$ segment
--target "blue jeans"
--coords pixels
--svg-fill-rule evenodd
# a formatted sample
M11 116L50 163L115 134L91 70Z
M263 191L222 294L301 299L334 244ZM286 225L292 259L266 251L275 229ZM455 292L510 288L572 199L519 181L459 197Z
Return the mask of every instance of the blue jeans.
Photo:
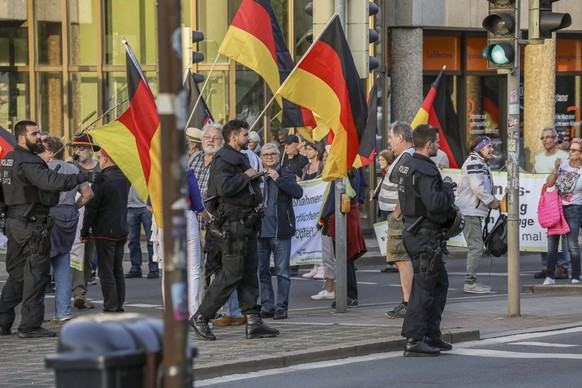
M153 253L153 245L151 238L152 215L145 206L140 208L128 208L127 218L128 228L128 239L129 243L128 246L130 254L131 267L130 272L137 272L141 273L142 255L140 239L141 231L141 225L143 225L146 234L147 242L147 249L149 258L148 263L149 272L158 272L158 263L152 261Z
M270 312L274 310L279 310L288 311L288 305L291 281L290 276L290 265L291 239L263 238L258 238L258 249L259 263L258 267L260 286L260 302L263 311ZM271 253L273 253L277 280L277 299L275 300L270 271L270 261Z
M571 231L566 235L572 268L572 279L580 279L581 272L580 249L578 241L579 230L582 225L582 205L569 205L564 207L564 217ZM548 236L548 256L547 277L551 278L555 278L555 272L557 261L557 253L560 235Z
M242 312L239 305L238 298L238 294L236 290L234 290L234 291L229 298L222 308L224 315L229 316L235 318L241 318L242 316Z
M557 253L557 265L564 267L565 269L569 269L570 265L570 258L568 250L567 240L565 236L562 236L562 251ZM548 261L547 256L547 252L541 252L542 268L546 269Z
M72 294L71 285L70 256L70 251L61 255L51 257L51 262L55 284L55 318L69 318L72 316L71 309L71 298Z

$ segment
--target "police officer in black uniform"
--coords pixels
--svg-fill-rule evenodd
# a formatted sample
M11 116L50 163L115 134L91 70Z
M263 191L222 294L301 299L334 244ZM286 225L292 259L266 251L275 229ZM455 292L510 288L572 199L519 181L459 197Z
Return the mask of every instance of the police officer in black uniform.
M448 276L442 256L441 242L447 236L443 226L449 218L457 214L452 209L454 198L452 182L448 176L443 182L437 167L430 157L436 155L439 144L438 128L423 124L415 128L413 133L414 155L399 168L399 199L404 221L403 242L406 250L412 261L414 272L413 283L409 302L402 328L402 336L407 337L404 356L438 356L441 351L451 350L452 346L441 338L440 326L441 318L446 302L448 286Z
M260 228L260 214L257 210L263 199L258 178L264 175L251 168L247 156L239 151L247 149L249 124L242 120L232 120L223 127L222 133L225 141L224 146L214 155L211 167L207 194L212 200L206 200L207 209L215 218L213 229L217 232L222 258L222 263L198 309L189 322L198 336L206 340L216 340L215 336L209 328L209 322L228 299L234 290L237 290L240 308L247 318L246 335L247 339L278 336L279 331L264 324L260 316L261 306L257 304L259 289L257 273L258 264L257 243L257 235Z
M15 307L21 303L21 321L17 331L20 338L54 337L56 333L41 327L44 317L44 304L45 288L49 281L50 263L49 259L50 247L49 229L52 223L49 215L49 208L57 204L59 199L59 192L69 190L86 181L92 181L94 177L92 173L83 173L68 175L55 172L49 169L46 163L36 154L44 151L37 125L34 121L20 121L15 126L14 132L18 145L1 160L0 167L2 189L0 193L0 201L5 212L5 230L8 240L6 259L6 268L9 276L3 288L0 300L0 335L9 335L15 318Z

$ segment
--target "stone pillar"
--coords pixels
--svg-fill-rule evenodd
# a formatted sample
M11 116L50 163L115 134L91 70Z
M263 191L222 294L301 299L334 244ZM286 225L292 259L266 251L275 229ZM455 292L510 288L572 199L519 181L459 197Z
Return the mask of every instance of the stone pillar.
M422 103L423 97L423 32L421 28L391 28L391 121L401 120L411 122L414 118Z
M526 171L533 171L535 155L542 151L543 147L539 137L544 127L554 127L555 105L554 101L555 91L555 39L549 39L542 45L526 45L525 50L524 74L524 158Z

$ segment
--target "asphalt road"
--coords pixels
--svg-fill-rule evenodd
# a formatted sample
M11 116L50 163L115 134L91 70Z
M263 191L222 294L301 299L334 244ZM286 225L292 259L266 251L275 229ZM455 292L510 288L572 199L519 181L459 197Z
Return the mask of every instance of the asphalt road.
M258 388L275 386L280 387L375 387L400 386L405 387L458 387L462 386L479 387L546 387L550 386L573 387L580 386L579 364L582 357L582 327L539 333L529 333L485 340L462 343L454 347L453 351L444 353L439 357L413 358L404 358L401 351L333 361L299 365L292 367L239 375L228 376L196 382L196 386L231 387L243 388L248 387Z
M446 259L450 285L448 297L448 304L472 299L476 301L496 299L507 300L507 258L484 258L479 265L478 274L478 281L491 286L493 291L488 294L463 294L465 270L465 254L463 249L452 248L451 256ZM376 256L365 256L356 262L360 305L386 305L388 311L402 300L398 273L381 273L380 269L386 267L383 258ZM147 266L144 262L144 278L126 279L126 311L137 312L157 317L162 317L161 279L149 279L145 277ZM300 276L292 278L289 312L290 317L294 310L313 309L331 309L331 301L325 300L314 301L309 297L319 292L323 286L323 281L305 279ZM541 266L539 253L522 254L520 262L521 284L541 284L544 279L534 279L533 275ZM95 303L97 309L101 308L102 298L99 285L91 285L87 297ZM50 318L54 312L54 296L47 294L45 318ZM303 267L300 271L300 275L308 272L311 268ZM81 315L85 313L74 310L73 315ZM129 260L123 262L129 270ZM520 297L529 297L523 293ZM568 282L565 280L557 282Z

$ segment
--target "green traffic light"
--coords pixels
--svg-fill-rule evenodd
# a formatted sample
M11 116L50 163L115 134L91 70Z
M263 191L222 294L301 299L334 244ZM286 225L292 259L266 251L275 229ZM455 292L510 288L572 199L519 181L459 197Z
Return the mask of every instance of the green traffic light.
M487 45L484 49L482 53L482 57L496 65L505 65L511 63L514 59L514 50L512 46L504 43L494 44Z

